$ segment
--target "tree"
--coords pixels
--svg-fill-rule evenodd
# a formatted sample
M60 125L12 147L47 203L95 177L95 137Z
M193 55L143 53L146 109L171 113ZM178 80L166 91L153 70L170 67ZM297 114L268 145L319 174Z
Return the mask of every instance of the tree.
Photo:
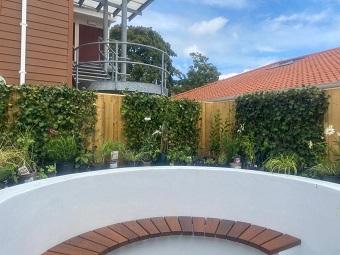
M166 62L167 68L170 73L167 77L167 86L171 87L174 80L174 76L179 76L179 71L173 66L171 57L176 57L176 53L171 49L171 45L162 38L162 36L151 28L139 26L129 26L128 31L128 42L149 45L164 51L170 56L165 58ZM158 66L161 66L162 60L162 55L159 51L139 46L128 46L128 57L130 61L145 63ZM151 67L145 66L128 64L127 71L129 75L128 80L150 83L161 82L161 71ZM117 25L118 26L113 27L110 33L111 40L120 40L121 34L121 27Z
M216 66L209 62L209 58L198 52L194 53L189 54L192 58L193 64L190 66L185 78L178 81L177 88L174 90L178 92L183 92L210 83L217 81L219 78L220 74Z

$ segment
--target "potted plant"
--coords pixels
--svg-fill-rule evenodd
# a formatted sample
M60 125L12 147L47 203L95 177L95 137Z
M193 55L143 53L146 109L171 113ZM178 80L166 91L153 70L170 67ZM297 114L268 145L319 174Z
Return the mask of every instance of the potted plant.
M142 156L140 152L136 152L131 150L127 150L125 151L124 160L124 165L130 167L134 167L139 166L141 162Z
M313 177L316 177L322 180L331 182L338 183L340 184L340 162L338 161L331 161L330 159L326 158L322 160L317 164L310 169L309 168L308 174Z
M120 155L119 156L121 160L124 157L126 149L124 143L116 141L108 140L103 143L100 147L96 154L95 163L94 169L97 170L109 169L110 167L111 155L113 151L118 151Z
M189 152L190 152L190 148L188 147L184 147L186 148L173 148L169 149L168 154L168 158L170 162L171 165L188 165L192 164L193 160Z
M298 171L298 167L297 158L295 154L279 154L279 155L271 157L264 163L264 169L273 173L278 173L289 174L297 175Z
M61 134L51 138L47 143L45 148L48 158L52 161L56 163L57 174L60 175L70 174L74 172L74 165L78 152L78 148L76 142L75 137L70 135L61 135Z
M17 182L16 171L15 167L11 165L3 165L5 166L0 166L0 189L6 188L9 184Z

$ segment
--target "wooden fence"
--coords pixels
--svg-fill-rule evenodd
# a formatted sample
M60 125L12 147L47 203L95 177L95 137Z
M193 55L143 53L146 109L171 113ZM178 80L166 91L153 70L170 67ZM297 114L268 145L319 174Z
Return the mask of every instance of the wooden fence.
M105 94L98 94L97 105L97 121L94 142L97 147L106 140L124 141L123 124L121 113L121 107L124 96ZM234 113L235 109L234 105L234 101L225 101L223 102L201 102L202 108L201 118L198 124L200 131L200 141L199 146L201 155L207 153L209 148L211 125L213 119L216 113L220 113L222 122L227 120L232 123L234 120ZM325 118L325 126L333 125L336 130L340 131L340 89L331 89L326 91L330 98L329 110ZM329 144L333 142L331 139L328 139Z

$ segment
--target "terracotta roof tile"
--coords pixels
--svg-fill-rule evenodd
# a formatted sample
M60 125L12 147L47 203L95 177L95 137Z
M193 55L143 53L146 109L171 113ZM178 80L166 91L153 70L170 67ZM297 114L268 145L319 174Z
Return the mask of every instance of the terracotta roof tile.
M233 77L215 82L174 96L179 99L183 98L197 100L209 100L228 97L234 97L239 95L261 91L266 91L279 90L291 88L297 88L307 86L315 86L340 82L340 47L337 48L289 60L282 61L259 68Z

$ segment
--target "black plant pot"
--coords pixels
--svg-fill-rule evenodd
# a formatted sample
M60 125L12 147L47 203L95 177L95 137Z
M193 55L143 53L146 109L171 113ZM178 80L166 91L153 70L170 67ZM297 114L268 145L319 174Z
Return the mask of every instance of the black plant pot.
M110 169L110 165L105 163L103 164L96 164L91 168L93 171L104 170Z
M8 187L6 183L2 182L0 182L0 190L5 188Z
M74 163L70 162L57 162L56 165L57 175L60 176L64 175L73 174L75 171L74 167Z
M340 176L323 176L321 179L324 181L326 181L334 183L340 184Z
M157 159L154 164L157 166L165 166L169 165L169 160L168 162L167 155L164 153L160 153Z

